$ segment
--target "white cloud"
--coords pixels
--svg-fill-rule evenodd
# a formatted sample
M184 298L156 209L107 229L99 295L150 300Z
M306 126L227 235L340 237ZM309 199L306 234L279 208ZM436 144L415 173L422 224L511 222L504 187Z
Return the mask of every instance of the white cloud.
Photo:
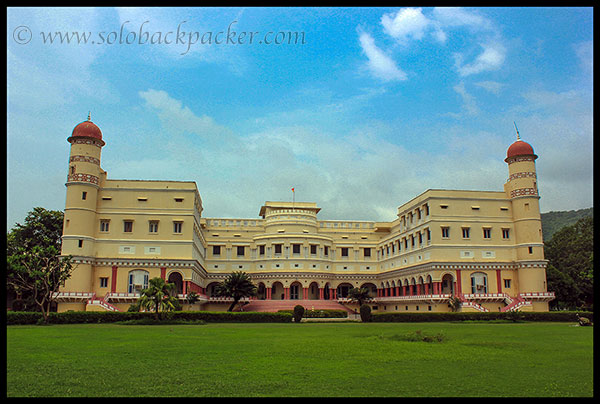
M431 155L429 151L407 149L381 136L381 128L376 125L366 124L349 133L329 132L301 121L295 125L276 125L277 118L265 117L264 129L243 135L217 124L209 117L195 113L183 103L163 91L149 90L143 96L162 124L158 130L166 140L162 155L155 160L144 159L137 161L130 157L127 164L117 170L127 170L127 177L147 178L148 172L162 177L161 171L172 172L166 162L174 161L177 179L196 181L203 200L205 217L257 217L258 210L265 200L291 200L290 187L296 187L296 200L315 202L322 208L320 219L394 220L397 207L430 188L463 189L501 189L506 175L506 167L502 160L505 149L494 134L477 133L478 143L460 141L461 131L454 140L448 132L438 140L449 144L442 157ZM197 144L193 138L179 136L180 128L174 128L167 124L180 120L192 125L210 120L215 131L227 131L231 134L227 141ZM464 89L464 84L458 84L455 89L468 103L469 95ZM394 181L398 174L402 172L402 181ZM313 109L320 109L323 105L315 105ZM144 165L153 165L145 171ZM487 148L479 147L482 142Z
M395 14L384 14L381 19L381 24L383 25L385 33L398 40L403 40L412 38L418 40L422 39L430 24L429 19L423 15L420 8L404 8L406 9L401 9Z
M584 73L589 74L593 73L593 41L584 41L574 45L575 52L580 62L580 65Z
M475 85L484 89L487 91L497 95L500 94L501 91L505 84L493 81L482 81L480 82L476 82Z
M406 73L401 70L392 59L376 46L372 37L368 34L363 32L360 35L359 39L361 47L368 59L368 67L375 76L385 81L406 80L407 76Z
M476 30L492 29L492 23L486 18L466 9L458 7L435 7L432 12L434 19L440 23L443 27L467 27Z
M463 64L462 62L463 58L462 54L455 54L455 66L462 77L487 71L491 71L499 69L504 62L506 55L506 50L504 46L497 42L489 43L479 45L484 49L471 63Z

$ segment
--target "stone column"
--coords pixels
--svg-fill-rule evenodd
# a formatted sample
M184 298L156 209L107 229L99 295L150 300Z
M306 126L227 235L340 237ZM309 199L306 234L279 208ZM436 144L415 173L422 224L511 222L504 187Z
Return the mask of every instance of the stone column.
M501 275L501 270L499 269L496 270L497 284L497 293L502 293Z
M116 292L117 278L117 271L118 267L116 266L112 266L111 288L111 293L115 293Z

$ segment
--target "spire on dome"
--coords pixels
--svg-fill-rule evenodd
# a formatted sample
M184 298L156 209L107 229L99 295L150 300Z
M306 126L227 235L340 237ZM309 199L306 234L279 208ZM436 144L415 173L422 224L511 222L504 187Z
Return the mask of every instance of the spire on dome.
M520 137L520 135L517 127L515 122L513 121L517 135L517 140L521 140Z
M89 111L88 114L87 121L91 121L91 111Z

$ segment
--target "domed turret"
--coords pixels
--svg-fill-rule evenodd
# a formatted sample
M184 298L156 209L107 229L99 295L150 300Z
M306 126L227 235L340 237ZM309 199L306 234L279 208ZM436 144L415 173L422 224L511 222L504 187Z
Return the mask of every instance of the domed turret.
M99 127L94 124L90 119L90 114L88 114L88 119L76 125L72 132L71 136L67 139L71 144L74 139L93 139L101 142L102 146L105 144L102 138L102 133Z
M534 159L538 158L535 154L532 146L526 142L519 139L509 147L507 151L507 156L505 160L507 163L509 158L520 156L534 156Z

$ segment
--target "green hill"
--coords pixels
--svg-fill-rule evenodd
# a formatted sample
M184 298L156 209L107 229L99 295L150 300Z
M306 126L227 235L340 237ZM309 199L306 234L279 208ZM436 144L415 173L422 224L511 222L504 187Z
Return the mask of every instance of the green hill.
M544 241L549 241L555 233L563 227L575 224L579 219L590 216L593 217L593 206L591 208L567 211L553 211L545 213L541 213L542 229Z

